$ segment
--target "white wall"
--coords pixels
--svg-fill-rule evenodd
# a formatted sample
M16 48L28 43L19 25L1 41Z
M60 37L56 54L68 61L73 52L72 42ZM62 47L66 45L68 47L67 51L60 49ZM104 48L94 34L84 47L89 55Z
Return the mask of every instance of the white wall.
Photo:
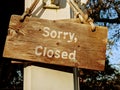
M41 9L42 6L43 8L42 4L42 0L40 0L39 4L38 4L33 12L33 16L35 17L47 19L51 20L62 19L67 19L71 18L71 12L70 7L68 3L66 3L67 1L66 0L62 0L61 4L60 5L62 6L59 6L63 8L57 9L42 9L44 8ZM25 0L25 8L29 8L31 4L34 0Z
M64 72L50 69L44 68L37 66L35 66L31 65L33 66L28 66L24 68L24 90L72 90L74 89L73 82L73 74L71 73ZM70 9L69 5L66 2L66 0L63 0L65 4L64 7L66 4L66 7L59 9L40 9L41 3L41 2L39 3L33 13L33 16L38 18L42 18L51 20L62 19L69 19L71 17L70 12L71 14ZM35 0L25 0L25 8L30 7L31 3ZM39 0L41 1L43 0Z
M31 65L33 66L29 66L24 69L25 70L24 73L25 71L24 76L25 74L24 81L24 90L72 90L74 89L73 84L73 74L71 73L64 72L50 69L46 68L38 67L39 66L35 66Z

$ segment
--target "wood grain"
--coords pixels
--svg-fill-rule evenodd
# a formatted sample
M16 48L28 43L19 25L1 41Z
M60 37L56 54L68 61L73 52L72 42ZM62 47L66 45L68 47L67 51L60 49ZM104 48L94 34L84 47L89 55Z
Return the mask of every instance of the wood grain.
M98 70L104 70L106 55L105 56L106 51L107 35L107 28L105 27L96 26L96 29L93 33L91 30L91 26L87 24L84 24L76 23L75 20L49 20L27 17L26 18L24 21L25 22L20 22L20 16L14 15L12 15L9 26L8 34L5 45L3 56L9 58L18 59L22 61L28 61L41 62L45 63L61 65L82 68ZM55 58L55 53L50 58L49 56L51 56L51 53L47 54L49 55L48 57L46 53L44 56L42 52L45 50L43 50L46 46L48 52L55 52L57 53L56 50L60 52L60 56L64 52L63 57L61 56L58 58ZM75 56L75 60L71 60L69 57L69 54L73 52L76 51ZM50 37L51 36L45 37L43 34L47 35L48 31L47 30L45 32L45 27L49 28L50 29L49 32L53 32L48 34L50 34L55 37ZM39 48L38 51L42 53L42 55L36 55L35 53L36 47L41 46L42 48L43 49ZM73 35L74 37L73 41L69 42L70 38L70 35ZM55 33L57 33L59 32L60 35L55 36ZM66 55L65 57L66 53L68 53L67 56ZM61 31L62 33L61 35L60 33Z

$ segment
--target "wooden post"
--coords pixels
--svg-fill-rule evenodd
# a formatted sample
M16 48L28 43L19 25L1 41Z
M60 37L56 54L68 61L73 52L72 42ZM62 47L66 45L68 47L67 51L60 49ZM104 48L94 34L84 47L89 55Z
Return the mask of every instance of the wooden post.
M41 67L38 65L39 66L33 65L28 65L24 67L24 90L74 90L73 78L73 74L71 73L69 73L61 71L54 70ZM67 19L71 18L71 14L70 7L66 2L66 0L63 0L63 3L65 3L61 5L63 5L62 7L64 8L58 9L45 9L41 8L40 10L40 7L42 7L42 0L40 0L40 1L33 13L33 17L42 18L51 20L62 19ZM25 8L29 7L34 0L25 0Z

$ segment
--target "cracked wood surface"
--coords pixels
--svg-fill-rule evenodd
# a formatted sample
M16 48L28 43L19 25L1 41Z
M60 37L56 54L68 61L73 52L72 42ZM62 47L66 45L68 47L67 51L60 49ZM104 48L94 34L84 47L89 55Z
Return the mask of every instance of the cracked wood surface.
M12 58L17 60L26 61L40 62L44 63L60 65L75 67L82 68L98 70L104 70L106 56L105 54L106 50L107 36L107 28L105 27L96 26L96 29L93 33L91 30L91 26L87 24L85 24L75 23L79 21L74 20L76 19L64 20L50 20L42 19L27 17L26 18L24 21L25 22L19 22L20 16L14 15L13 14L10 21L8 33L5 45L3 56L8 58ZM50 29L49 33L53 31L58 33L58 31L61 32L67 32L70 34L60 34L60 38L51 38L50 36L46 37L42 34L47 34L48 32L44 30L44 27L48 27ZM37 46L42 46L42 48L39 48L38 51L42 53L41 55L37 55L35 54L35 50ZM73 41L69 42L66 42L70 39L70 35L73 35L74 37ZM46 53L43 49L43 48L47 47ZM56 55L57 57L59 53L59 57L56 58ZM51 53L48 53L47 55L47 52L52 52ZM76 38L78 40L75 42ZM71 58L75 59L73 60L71 60ZM55 52L57 53L52 53L53 52ZM72 53L72 55L69 54ZM75 55L75 58L72 58L74 57ZM53 35L54 37L54 32Z

